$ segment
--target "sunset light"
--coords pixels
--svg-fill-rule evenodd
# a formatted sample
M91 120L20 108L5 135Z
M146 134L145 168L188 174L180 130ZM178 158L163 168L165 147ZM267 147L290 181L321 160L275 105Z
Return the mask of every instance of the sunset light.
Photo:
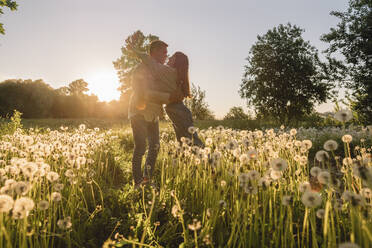
M120 97L120 92L116 89L119 87L119 83L118 78L114 69L110 70L103 70L95 72L93 72L84 77L87 83L88 83L89 93L91 93L97 95L100 101L105 101L118 100Z

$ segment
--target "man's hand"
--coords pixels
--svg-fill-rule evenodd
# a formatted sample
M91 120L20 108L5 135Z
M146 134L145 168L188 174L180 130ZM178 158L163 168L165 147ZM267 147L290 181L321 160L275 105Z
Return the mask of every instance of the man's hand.
M174 90L176 91L172 92L169 98L169 102L171 103L175 103L182 102L184 98L184 96L183 92L179 90Z

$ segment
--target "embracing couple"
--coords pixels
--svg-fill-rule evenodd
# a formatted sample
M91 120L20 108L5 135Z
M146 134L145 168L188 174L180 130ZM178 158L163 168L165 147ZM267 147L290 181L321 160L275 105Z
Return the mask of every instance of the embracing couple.
M159 117L163 112L162 110L163 104L166 104L165 111L172 122L177 139L180 143L181 137L186 137L193 141L194 145L204 147L203 143L199 138L196 132L192 134L187 129L193 125L192 114L188 108L183 103L184 98L190 97L190 87L188 74L189 66L188 57L181 52L174 53L165 65L168 53L167 49L168 45L164 42L159 40L153 41L150 45L149 50L149 54L136 50L133 45L138 41L135 35L132 39L127 41L127 49L142 61L134 70L132 76L132 87L133 91L130 99L129 110L128 114L133 134L134 144L134 148L132 162L132 169L135 186L137 188L151 180L160 146L159 137ZM148 151L144 169L144 174L142 174L142 158L146 151L146 143L148 143Z

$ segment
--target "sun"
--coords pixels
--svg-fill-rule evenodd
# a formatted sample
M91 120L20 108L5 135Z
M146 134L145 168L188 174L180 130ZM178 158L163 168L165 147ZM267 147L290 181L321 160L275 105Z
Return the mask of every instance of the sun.
M117 90L119 86L119 81L116 73L115 70L103 70L95 72L89 74L85 79L88 84L89 92L94 94L97 95L100 101L105 101L118 100L120 97L120 92Z

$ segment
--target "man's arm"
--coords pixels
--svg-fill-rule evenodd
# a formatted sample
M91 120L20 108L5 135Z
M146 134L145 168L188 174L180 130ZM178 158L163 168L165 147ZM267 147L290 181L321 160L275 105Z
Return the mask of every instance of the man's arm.
M145 91L147 87L146 83L146 79L144 75L144 68L140 65L135 68L132 75L131 79L131 83L135 100L135 105L137 109L142 110L146 107L145 98Z

